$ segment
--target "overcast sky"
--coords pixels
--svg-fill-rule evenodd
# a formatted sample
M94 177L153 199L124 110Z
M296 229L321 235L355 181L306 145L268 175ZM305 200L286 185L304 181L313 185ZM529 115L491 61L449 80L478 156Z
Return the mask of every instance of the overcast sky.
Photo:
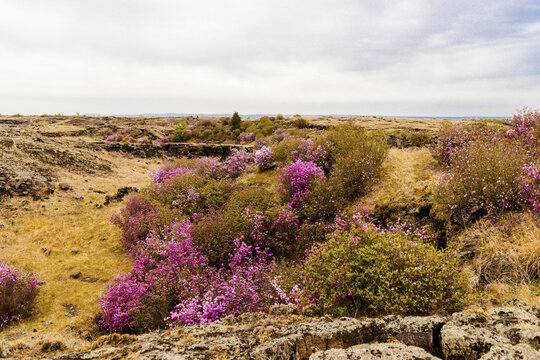
M162 113L271 113L449 116L479 115L507 116L524 106L540 108L540 1L478 0L401 0L191 0L0 0L0 114L82 113L117 114Z

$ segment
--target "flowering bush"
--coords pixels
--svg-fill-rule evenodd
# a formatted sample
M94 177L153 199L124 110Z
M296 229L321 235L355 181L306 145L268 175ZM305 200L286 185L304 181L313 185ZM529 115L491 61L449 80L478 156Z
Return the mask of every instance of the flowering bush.
M6 264L0 263L0 329L7 327L10 323L17 322L26 317L30 316L34 310L35 300L38 293L37 282L34 274L21 272L15 269L10 267Z
M151 180L155 183L163 183L168 182L172 178L178 175L181 175L191 171L191 169L184 167L178 167L170 169L168 169L162 166L163 167L158 168L158 170L154 172L150 175Z
M235 241L235 251L230 257L227 268L223 268L212 274L205 286L205 290L189 297L181 298L178 304L174 308L167 319L169 326L174 326L210 322L218 320L229 315L238 315L245 312L262 311L268 310L270 306L277 302L287 301L287 298L280 297L279 287L272 281L274 265L269 254L259 248L246 245L240 238Z
M187 169L182 167L170 170L162 174L159 172L153 177L157 180L164 180L161 182L155 182L143 192L148 198L158 202L170 210L175 210L185 215L189 215L205 210L221 208L228 200L233 190L234 186L230 179L217 179L206 176L203 172L207 170L202 168L196 169Z
M350 314L356 316L361 314L372 315L393 313L402 314L429 314L439 312L452 312L460 309L465 305L467 290L467 280L459 268L457 262L449 253L437 250L431 245L421 243L419 239L413 236L394 232L382 233L371 227L354 227L348 231L335 233L328 242L314 248L305 264L301 274L302 280L300 299L303 305L313 304L316 310L322 313L332 313L337 315Z
M130 194L127 198L124 206L120 212L120 214L114 214L111 218L111 222L121 230L122 234L122 243L128 248L132 248L145 239L151 230L155 229L158 227L160 215L157 208L153 205L144 197L139 194Z
M332 166L332 161L328 152L320 145L316 145L312 139L303 139L298 145L298 147L290 153L291 159L293 161L301 160L313 162L327 173L329 172ZM330 146L327 142L326 147Z
M274 257L283 258L296 259L301 250L306 250L299 242L299 237L300 223L297 215L287 208L280 209L276 208L264 213L260 211L252 211L246 207L242 217L247 221L247 229L245 239L250 243L260 247L269 249Z
M100 323L104 328L111 332L123 332L138 333L148 329L154 329L165 325L165 319L178 300L203 291L209 275L207 268L207 260L198 250L187 233L185 224L174 222L170 226L166 226L161 233L154 233L145 240L141 247L135 253L135 260L132 272L114 278L107 286L104 294L99 300L103 313Z
M213 179L221 179L225 177L226 173L218 159L213 157L201 157L196 160L195 168L198 173L203 176L206 176Z
M243 143L247 142L251 142L255 141L256 137L256 134L254 133L246 133L241 135L241 142Z
M466 223L479 215L498 213L508 210L520 210L524 204L523 198L520 194L520 177L523 173L523 168L528 159L527 154L523 152L518 143L510 140L501 140L497 141L485 141L473 142L453 154L452 166L447 169L435 191L435 199L438 209L449 215L455 222Z
M313 162L309 162L298 160L296 162L284 168L282 173L279 177L280 182L279 187L281 197L283 202L288 204L295 209L302 207L302 200L305 198L312 188L315 181L325 178L324 171Z
M247 230L247 223L240 214L234 211L220 210L219 211L211 212L197 217L192 229L191 234L195 243L204 255L208 258L210 265L217 266L221 266L227 263L228 259L234 248L234 241L238 238L244 235Z
M173 222L170 226L166 226L161 233L152 233L136 253L136 258L132 272L115 278L109 284L100 300L103 313L100 323L107 331L136 333L169 325L173 326L218 320L228 315L237 315L246 311L260 311L268 309L275 302L282 301L277 288L272 282L274 265L269 254L257 247L246 245L241 238L234 240L234 249L228 259L226 267L218 268L210 266L207 259L196 247L189 234L191 226L189 222Z
M269 147L263 145L260 149L255 152L254 159L255 164L258 166L260 170L266 170L271 168L274 161L274 159L272 151Z
M247 153L244 149L240 150L236 149L231 149L231 155L227 159L225 164L224 169L232 178L237 177L243 173L247 167L248 163L252 160L251 154Z
M502 128L483 121L475 121L473 122L461 122L456 124L452 124L448 122L443 123L439 132L436 143L429 147L434 158L440 163L449 166L452 162L455 154L468 145L473 142L494 141L503 137Z
M515 114L510 122L512 129L508 130L507 134L509 137L521 139L525 143L538 146L540 139L540 109L535 110L524 108Z
M517 179L520 183L519 191L519 195L523 197L525 201L529 203L528 205L531 206L532 211L540 213L540 163L538 164L528 164L523 166L524 175L523 175Z
M127 135L134 131L134 128L130 127L126 127L128 128L124 128L121 132L121 135Z

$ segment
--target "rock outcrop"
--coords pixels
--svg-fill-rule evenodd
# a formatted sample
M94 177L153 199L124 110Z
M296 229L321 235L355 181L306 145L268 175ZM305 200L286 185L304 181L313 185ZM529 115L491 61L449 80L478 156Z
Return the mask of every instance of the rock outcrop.
M270 314L253 313L225 319L216 323L196 325L149 333L130 338L128 342L118 342L116 346L106 339L97 341L91 349L46 356L34 356L34 358L68 360L121 359L184 359L188 360L209 359L295 360L368 359L540 359L540 323L538 307L509 308L505 307L486 310L467 311L454 314L450 317L437 316L419 317L407 317L389 316L381 318L360 320L352 318L306 318L291 311L287 314L283 312ZM1 346L3 357L16 356L17 352Z

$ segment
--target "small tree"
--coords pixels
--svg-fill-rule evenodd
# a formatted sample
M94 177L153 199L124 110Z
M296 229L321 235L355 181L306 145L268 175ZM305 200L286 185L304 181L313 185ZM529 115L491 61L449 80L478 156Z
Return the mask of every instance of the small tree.
M241 118L238 113L239 112L235 112L232 117L231 120L231 126L232 130L240 129L241 125Z

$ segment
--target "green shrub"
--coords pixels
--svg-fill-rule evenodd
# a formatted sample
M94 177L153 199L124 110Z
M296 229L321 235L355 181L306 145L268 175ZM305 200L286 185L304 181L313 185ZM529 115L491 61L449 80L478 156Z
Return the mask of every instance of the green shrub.
M282 166L290 162L291 158L291 152L297 149L301 143L302 139L298 137L290 137L285 139L278 144L273 147L272 151L274 155L275 160L278 164Z
M385 233L367 225L366 228L354 227L350 232L336 233L324 244L312 251L302 270L303 287L300 298L303 305L313 304L317 312L348 316L391 314L416 315L425 315L439 312L448 313L459 310L465 305L468 288L468 283L455 258L448 252L439 251L429 244L421 243L419 238L399 233Z
M306 119L299 117L301 118L296 118L294 121L294 125L296 128L301 129L308 128L310 124L309 123Z
M378 179L381 172L383 162L387 155L388 147L382 138L363 129L347 126L330 129L324 139L326 143L330 144L327 148L334 163L333 169L330 177L332 182L340 184L345 192L344 197L348 199L353 199L359 196L364 195L371 189Z
M302 202L303 206L298 211L301 218L310 222L316 222L320 220L329 221L333 220L339 211L342 209L345 202L343 198L344 191L342 185L337 183L324 180L322 181L317 181L311 190Z
M184 121L180 121L182 122L177 123L174 128L172 138L171 136L171 141L176 142L180 142L188 140L187 135L186 137L187 123Z
M274 133L274 132L278 127L274 120L276 119L266 116L264 116L256 122L253 124L255 125L250 128L252 128L253 132L260 134L258 135L268 136ZM249 131L250 127L245 130Z

